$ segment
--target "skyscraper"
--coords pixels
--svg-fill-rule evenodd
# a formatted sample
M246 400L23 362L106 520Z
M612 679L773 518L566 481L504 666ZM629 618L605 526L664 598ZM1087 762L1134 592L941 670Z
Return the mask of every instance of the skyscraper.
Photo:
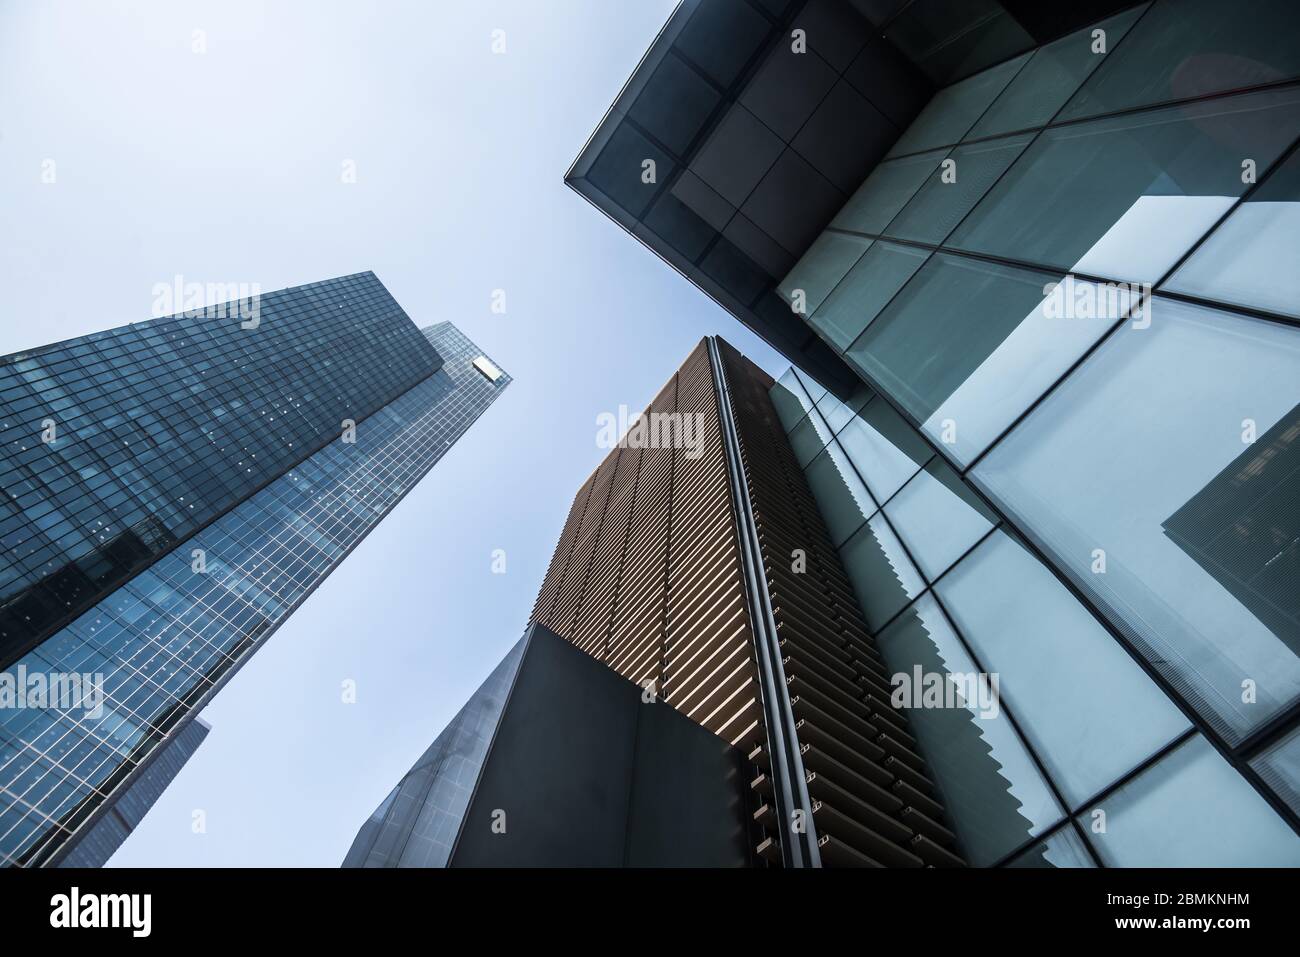
M228 678L393 507L509 384L510 378L448 322L419 331L372 273L360 273L119 328L0 359L0 419L4 604L0 620L1 662L12 672L96 678L103 707L77 710L0 709L0 856L6 864L56 864L71 835L93 825L156 749L167 744Z
M342 867L623 866L687 866L742 867L752 862L745 755L572 646L540 624L533 624L360 829Z
M890 680L771 398L773 380L721 339L706 338L692 353L576 494L534 607L529 632L362 828L345 864L359 866L622 864L959 867L963 862L940 799L906 718L890 705ZM513 809L529 815L520 829L492 835L488 815Z
M962 864L936 788L907 721L892 705L890 678L771 399L772 379L720 338L705 339L578 492L534 608L533 618L742 751L750 764L756 854L770 861L801 866L945 866Z
M949 823L971 863L1080 866L1296 864L1300 859L1300 664L1294 595L1300 594L1295 483L1287 478L1300 398L1296 207L1300 152L1300 57L1295 4L1274 0L1253 4L1249 16L1213 0L1162 0L1141 4L909 3L697 1L680 6L570 171L570 183L778 347L796 364L773 396L889 670L999 675L999 715L976 719L923 707L910 712L918 746L943 791ZM861 123L830 114L844 84L892 122L867 149L853 144ZM862 161L851 168L814 154L825 139ZM898 54L917 83L877 82ZM672 90L695 111L656 108ZM897 94L910 95L908 111L885 106Z

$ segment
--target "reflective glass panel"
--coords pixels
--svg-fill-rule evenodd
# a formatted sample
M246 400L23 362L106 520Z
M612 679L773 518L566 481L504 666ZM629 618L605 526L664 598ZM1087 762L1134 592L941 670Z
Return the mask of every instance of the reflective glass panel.
M816 240L779 286L779 292L794 308L798 289L803 291L803 315L811 315L816 311L826 297L858 260L870 244L870 240L846 234L824 231Z
M986 670L1000 675L999 692L1067 800L1077 805L1132 769L1187 728L1187 719L1055 577L1017 542L997 530L934 586L945 606Z
M939 90L900 138L890 152L890 157L913 153L958 143L1026 62L1031 54L1023 54Z
M785 431L790 432L803 417L806 412L813 407L813 403L803 386L793 368L786 371L773 386L769 393Z
M935 458L903 487L886 506L886 513L928 580L932 581L944 572L991 528L996 519L960 479L947 463Z
M908 423L883 399L877 397L869 401L860 413L843 428L838 437L843 449L853 462L877 501L886 501L906 483L933 455L929 447Z
M834 228L879 235L949 152L945 149L907 158L882 162L872 172L839 212L830 225Z
M841 548L840 555L871 630L877 630L902 609L925 588L924 583L882 513L878 513Z
M1162 288L1226 303L1240 305L1300 317L1300 234L1300 152L1295 152L1252 193L1188 259Z
M1300 562L1297 558L1300 516L1296 478L1300 445L1300 330L1288 326L1155 298L1148 329L1124 325L976 467L973 477L1132 638L1145 655L1220 732L1234 742L1294 701L1300 692Z
M1109 278L1156 283L1243 193L1242 160L1248 157L1265 169L1291 142L1300 123L1300 89L1283 89L1222 98L1044 130L952 235L949 246Z
M1045 840L1036 844L1009 862L1006 866L1021 868L1091 868L1096 866L1088 852L1082 839L1073 826L1066 825Z
M1085 80L1105 59L1144 9L1144 5L1121 13L1098 24L1075 32L1039 49L969 133L968 138L991 136L1012 131L1037 128L1047 124ZM1105 31L1105 49L1099 51L1092 31L1098 27Z
M1109 866L1206 867L1258 866L1267 867L1300 867L1300 839L1260 796L1200 735L1196 735L1079 817L1079 821L1104 863ZM1097 811L1104 812L1104 830L1097 828Z
M1256 86L1300 76L1300 45L1294 41L1300 30L1300 7L1291 0L1253 0L1247 7L1218 0L1163 0L1154 4L1125 40L1096 72L1061 113L1065 120L1167 101Z
M931 254L927 250L877 240L812 316L809 322L839 349L846 349L917 271Z
M848 351L846 358L891 393L962 465L971 461L1128 311L1131 299L1127 286L1093 284L1071 278L1062 284L1058 275L1003 266L949 254L935 254Z
M996 180L1018 157L1034 135L1025 133L1010 137L959 146L952 151L937 171L931 174L924 185L884 231L892 237L937 245L943 242L952 230L980 200Z
M965 679L979 672L931 595L922 596L877 637L878 647L892 673L896 704L908 704L904 711L935 781L943 793L943 803L969 863L979 866L993 863L1059 820L1063 813L1016 731L999 708L992 707L991 698L965 697L959 689L971 687ZM938 676L944 690L944 697L917 697L918 668L922 685L927 675Z
M838 548L876 509L866 489L836 443L832 442L828 448L817 456L807 467L806 474L833 543Z
M1300 729L1296 729L1276 743L1267 748L1251 762L1251 766L1258 772L1273 792L1295 811L1300 812Z

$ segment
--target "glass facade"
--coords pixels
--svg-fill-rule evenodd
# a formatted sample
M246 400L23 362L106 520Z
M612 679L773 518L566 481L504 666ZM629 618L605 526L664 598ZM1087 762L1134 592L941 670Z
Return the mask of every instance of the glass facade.
M371 272L263 294L253 300L140 322L0 359L0 584L0 664L6 664L147 565L341 433L345 420L359 421L437 370L440 357Z
M100 714L20 708L0 710L0 859L9 864L43 863L126 781L173 727L196 711L441 457L511 381L507 374L492 380L473 364L483 353L448 322L417 332L428 354L441 357L439 369L356 424L355 435L336 435L332 441L170 551L15 663L28 671L103 675L105 703Z
M1009 59L940 90L780 284L781 295L856 372L862 387L845 403L792 369L773 396L891 669L999 674L999 716L968 718L976 708L911 714L971 861L1017 866L1262 865L1300 864L1296 792L1300 773L1300 499L1295 481L1300 402L1296 208L1300 145L1300 8L1280 0L1252 5L1250 17L1208 0L1154 0Z

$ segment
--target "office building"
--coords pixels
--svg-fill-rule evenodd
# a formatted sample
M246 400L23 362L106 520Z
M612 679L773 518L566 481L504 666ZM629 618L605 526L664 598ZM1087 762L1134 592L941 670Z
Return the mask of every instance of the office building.
M749 765L755 857L791 866L956 866L963 863L939 796L907 718L892 707L890 677L772 401L772 379L720 338L704 339L576 495L531 617L744 753Z
M1300 290L1293 265L1300 250L1300 55L1295 4L1266 0L1244 10L1210 0L1158 0L1142 4L963 3L968 20L941 1L776 3L700 0L680 7L569 174L571 183L786 353L796 367L772 394L874 639L891 673L998 674L998 716L909 708L910 727L944 803L947 824L971 865L1293 865L1300 861L1300 625L1294 596L1300 593L1300 501L1287 470L1300 426ZM931 85L853 175L822 203L809 188L772 190L818 211L798 233L767 230L785 255L768 261L744 220L763 226L762 188L820 128L814 118L832 99L796 92L829 89L824 69L880 49L884 40ZM654 140L655 89L682 63L695 79L734 69L731 93L718 95L659 184L644 184L613 147L623 127ZM746 197L722 227L684 231L649 219L667 195L707 221L694 180ZM741 252L743 268L729 268L731 299L699 277ZM872 85L839 75L881 112L898 84ZM786 57L788 80L765 99L761 79L771 58ZM769 48L739 30L709 25L762 17ZM798 126L782 112L799 97L818 105ZM817 60L786 50L800 28ZM752 318L757 313L787 329L783 339ZM718 161L710 144L745 143ZM840 30L819 27L834 6ZM792 349L802 329L819 343Z
M751 858L744 754L663 704L645 697L643 689L591 659L541 625L533 624L360 830L343 863L343 867L626 866L746 867Z
M372 273L362 273L142 322L0 359L0 541L4 542L0 639L6 673L87 675L99 679L103 708L75 710L0 709L0 860L11 865L57 864L72 837L95 825L115 799L247 658L397 503L508 385L510 378L448 322L419 330Z

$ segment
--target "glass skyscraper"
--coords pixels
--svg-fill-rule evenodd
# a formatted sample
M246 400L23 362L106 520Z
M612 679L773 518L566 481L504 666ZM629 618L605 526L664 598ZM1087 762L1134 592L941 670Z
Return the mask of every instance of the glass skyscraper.
M742 247L743 308L700 283L737 316L784 349L796 365L772 394L881 652L893 672L998 673L1002 707L996 718L912 708L909 716L969 862L988 865L1294 865L1300 862L1300 500L1293 472L1300 417L1300 217L1300 20L1294 3L1264 0L1246 9L1207 0L1094 4L1081 22L1065 7L975 1L968 24L942 2L769 4L703 0L682 5L570 174L575 187L620 220L671 195L698 219L715 207L724 226L694 231L693 267L706 272L722 239ZM887 88L869 83L898 54L931 84L909 118L895 112L897 129L841 202L810 209L769 258L740 211L702 202L696 177L714 189L778 176L783 149L806 157L828 100L798 92L827 66L851 62L839 79L882 106ZM667 175L636 198L640 165L621 167L611 146L621 126L656 139L650 106L670 58L732 64L728 91L705 110ZM795 354L753 316L806 329L843 365ZM688 233L647 217L629 229L672 263ZM755 123L789 146L731 151L721 165L710 146ZM760 19L767 39L714 29L715 45L680 49L708 23ZM778 97L762 80L778 59L791 78ZM761 219L760 185L742 201ZM805 33L807 52L791 51L793 30ZM841 29L825 29L833 6Z
M6 600L3 634L6 673L95 675L102 677L103 707L94 711L0 708L0 859L9 864L57 863L70 835L94 823L134 777L147 755L174 738L193 714L411 488L508 385L510 378L448 322L419 330L372 273L363 273L263 295L254 321L233 308L152 320L0 359Z

